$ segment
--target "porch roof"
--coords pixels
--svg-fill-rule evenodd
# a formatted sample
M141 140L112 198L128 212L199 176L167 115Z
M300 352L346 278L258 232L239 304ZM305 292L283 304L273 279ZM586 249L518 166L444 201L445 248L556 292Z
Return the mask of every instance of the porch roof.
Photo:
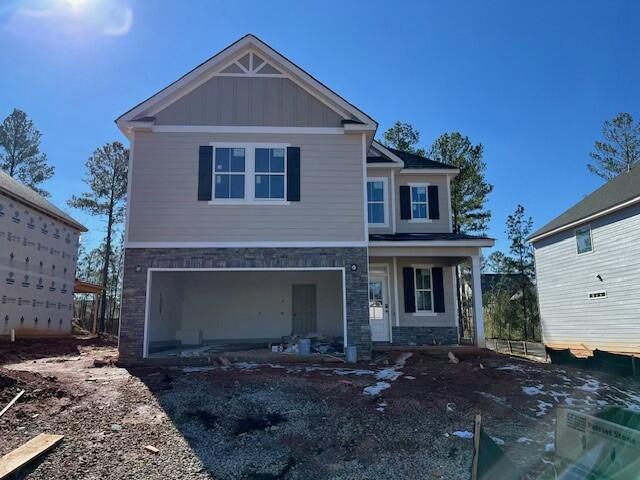
M440 233L404 233L382 234L369 234L369 241L371 245L380 246L438 246L463 246L490 247L494 245L495 239L485 236L475 236L462 233L455 233L444 232Z

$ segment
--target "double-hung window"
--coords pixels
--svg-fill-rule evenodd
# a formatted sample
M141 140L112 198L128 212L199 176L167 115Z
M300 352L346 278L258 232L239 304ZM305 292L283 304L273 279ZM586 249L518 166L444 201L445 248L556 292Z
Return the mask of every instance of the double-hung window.
M285 148L255 148L255 199L277 199L281 200L285 198Z
M214 193L216 199L245 199L245 148L224 148L215 148Z
M427 192L428 186L425 184L417 184L415 185L411 185L411 211L412 219L419 220L428 220L428 204L427 206L428 198Z
M287 204L287 144L233 143L231 144L213 144L214 149L213 158L213 187L211 203L236 205L245 204Z
M427 267L418 267L414 269L415 273L415 288L416 312L433 312L433 293L431 269Z
M385 179L379 178L374 179L369 179L367 182L367 199L368 219L368 223L374 225L387 225L386 216L385 196L386 192Z
M580 254L588 253L593 251L592 239L591 234L591 229L590 225L586 225L575 230L577 253Z

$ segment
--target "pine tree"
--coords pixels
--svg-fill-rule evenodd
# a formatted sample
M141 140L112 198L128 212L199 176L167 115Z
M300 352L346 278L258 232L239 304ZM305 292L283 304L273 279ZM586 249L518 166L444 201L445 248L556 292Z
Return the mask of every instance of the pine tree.
M15 109L0 125L0 167L12 177L17 179L45 197L51 195L46 191L38 186L52 177L54 173L54 166L48 165L46 155L40 151L41 135L25 112Z
M100 334L104 332L108 290L109 274L113 249L112 241L116 226L121 223L124 217L124 210L127 188L128 156L130 152L119 142L113 142L96 149L90 158L86 161L87 176L84 180L91 190L78 197L74 195L68 203L72 207L80 209L96 216L106 217L106 234L104 242L104 257L102 267L101 284L104 289L102 293L99 327Z
M411 125L407 123L396 121L394 125L384 132L382 143L397 150L424 156L426 152L421 148L416 148L415 145L419 143L420 135L418 131Z
M640 163L640 123L634 123L633 117L627 113L620 113L611 120L607 120L603 125L602 132L605 141L595 141L595 151L589 153L594 162L587 165L590 172L606 180L610 180L621 173L627 172L634 166Z

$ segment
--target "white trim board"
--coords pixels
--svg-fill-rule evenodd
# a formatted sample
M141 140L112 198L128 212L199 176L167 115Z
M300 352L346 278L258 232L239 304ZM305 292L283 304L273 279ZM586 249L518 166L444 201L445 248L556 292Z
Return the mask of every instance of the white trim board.
M481 239L477 240L445 240L423 241L369 241L369 247L491 247L495 244L495 240L491 239Z
M157 133L214 133L247 134L312 134L325 134L336 135L345 134L344 128L340 127L293 127L271 126L229 126L197 125L193 126L185 125L154 125L151 130Z
M125 243L125 248L223 248L311 248L315 247L319 248L330 247L367 247L369 242L363 241L321 241L317 242L311 241L267 241L245 242L141 242L131 241Z
M593 214L562 226L556 228L548 232L533 236L528 239L529 242L534 242L562 231L570 229L584 223L588 223L592 220L596 219L625 208L634 204L640 202L640 195L631 199L602 211Z
M346 271L345 267L258 267L238 268L234 267L228 268L173 268L151 267L147 269L147 277L145 307L143 335L143 359L148 359L148 331L151 291L152 279L153 272L180 272L184 273L199 272L250 272L254 271L281 272L306 271L338 271L342 272L341 278L342 282L343 310L343 323L344 345L347 346L347 320L346 297Z

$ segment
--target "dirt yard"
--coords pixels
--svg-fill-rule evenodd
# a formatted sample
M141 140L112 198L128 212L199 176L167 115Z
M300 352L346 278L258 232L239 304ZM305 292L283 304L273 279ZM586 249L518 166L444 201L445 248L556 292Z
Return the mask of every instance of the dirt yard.
M554 411L559 403L585 409L616 403L640 410L640 386L627 378L533 363L488 352L480 356L459 354L460 364L450 363L445 354L424 352L379 354L374 362L355 365L256 364L238 363L228 367L154 368L127 370L114 366L116 347L91 340L76 339L48 344L28 343L0 344L0 409L22 388L26 393L0 420L0 456L7 453L41 432L65 435L64 442L22 472L18 478L39 479L212 479L428 479L432 478L465 479L471 475L473 416L481 412L485 428L516 463L523 466L534 479L553 457ZM159 449L158 454L145 449L147 444Z

